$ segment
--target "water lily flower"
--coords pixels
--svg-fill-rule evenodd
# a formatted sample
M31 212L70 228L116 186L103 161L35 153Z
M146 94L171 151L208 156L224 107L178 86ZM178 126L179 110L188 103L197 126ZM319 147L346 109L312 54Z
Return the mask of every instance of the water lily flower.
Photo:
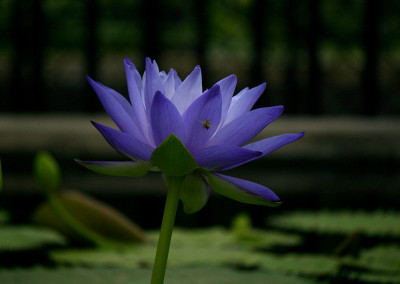
M160 71L156 62L146 58L145 74L141 76L132 62L128 58L124 59L130 102L117 92L88 77L89 82L98 96L106 111L120 130L93 122L92 123L114 149L129 159L129 161L77 161L87 168L96 172L109 175L139 177L151 170L161 170L167 178L181 175L183 180L179 195L186 213L193 213L201 209L206 203L210 193L210 189L220 194L244 203L272 206L280 205L280 201L277 195L267 187L245 180L228 176L220 173L262 157L302 137L304 133L283 134L247 144L252 139L283 112L283 106L264 107L252 110L252 108L265 89L265 83L251 89L245 88L233 97L237 81L236 75L230 75L203 92L201 70L198 65L182 82L173 68L168 73Z

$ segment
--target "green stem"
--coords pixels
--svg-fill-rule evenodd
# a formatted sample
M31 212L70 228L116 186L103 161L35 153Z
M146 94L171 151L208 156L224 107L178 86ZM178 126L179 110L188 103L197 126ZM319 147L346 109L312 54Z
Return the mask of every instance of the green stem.
M151 284L162 284L164 280L171 239L173 229L174 225L177 208L179 200L179 194L183 179L183 177L179 177L165 176L165 180L168 186L167 197L164 212L160 233L158 243L156 255L152 275Z

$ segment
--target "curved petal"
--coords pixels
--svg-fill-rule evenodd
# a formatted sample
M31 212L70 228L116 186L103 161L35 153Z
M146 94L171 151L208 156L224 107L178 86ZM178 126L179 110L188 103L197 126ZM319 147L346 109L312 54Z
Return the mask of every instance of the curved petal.
M255 158L252 158L248 160L240 162L236 164L219 169L222 170L227 170L232 169L249 162L262 157L280 148L301 138L304 136L304 132L296 134L284 134L264 139L247 145L243 146L244 149L250 149L248 150L258 151L262 153L262 155Z
M147 111L150 112L150 110L154 96L157 91L160 91L161 93L165 93L163 85L162 85L159 73L156 69L154 65L151 61L150 58L146 58L146 69L144 77L145 77L144 95L145 101L145 106Z
M209 170L219 170L248 160L257 158L263 154L258 151L254 151L242 148L237 146L223 145L216 145L204 149L200 151L193 155L200 167L205 168Z
M224 121L227 113L230 106L232 97L237 83L237 79L236 75L231 75L217 82L215 85L219 85L221 90L222 101L221 120L222 121Z
M185 112L182 117L185 125L185 130L187 139L186 146L193 154L203 147L215 132L220 122L221 114L221 102L222 104L220 89L218 85L216 85L207 91L193 102ZM203 125L207 122L206 126Z
M110 145L116 150L120 153L134 160L145 161L149 161L152 153L154 149L147 144L142 142L133 136L131 135L97 123L92 121L92 123L103 136Z
M169 135L173 134L178 137L182 143L186 142L184 124L182 118L174 104L164 96L161 92L157 91L154 97L150 113L150 119L154 141L157 146L161 144Z
M264 186L249 181L227 176L215 173L208 172L204 172L207 178L207 181L213 191L230 198L243 203L259 205L271 206L275 206L280 205L280 201L278 196L271 190Z
M209 142L206 146L219 145L233 145L240 146L246 143L256 136L260 132L270 123L278 117L283 111L283 106L275 106L277 107L272 107L256 109L252 111L246 113L240 116L229 123L220 129Z
M175 93L175 77L173 72L172 69L171 69L167 76L164 78L162 82L164 86L165 92L165 97L171 100L172 97Z
M280 148L301 138L304 136L304 132L299 132L301 133L296 133L284 134L264 139L244 146L244 148L255 151L259 151L262 152L262 156L264 156Z
M201 175L197 173L193 172L185 176L180 193L180 198L183 204L183 209L186 214L192 214L199 211L204 207L208 200L210 194L210 190L208 186Z
M141 77L134 64L127 58L125 58L124 63L127 81L128 89L130 100L132 105L133 113L140 128L142 132L146 138L149 143L150 139L147 123L147 119L141 93Z
M127 161L82 161L78 159L75 159L76 162L90 170L101 174L115 176L137 177L145 175L150 169L150 168L154 166L150 163L145 162L143 163L139 162Z
M194 70L189 74L176 90L176 91L172 98L172 102L174 103L181 114L187 109L192 102L202 94L202 82L201 71L200 66L196 66Z
M178 87L182 84L182 81L175 70L172 67L170 71L170 73L171 71L174 77L175 86L175 90L179 88Z
M246 91L241 92L232 98L231 104L224 122L225 125L234 119L247 112L251 110L251 109L264 91L266 87L266 83L262 84Z
M115 91L105 86L98 82L96 82L87 76L87 78L90 84L95 91L99 98L106 111L115 123L121 130L130 134L134 136L138 139L144 142L146 141L141 130L137 125L134 112L132 107L126 99L121 95Z

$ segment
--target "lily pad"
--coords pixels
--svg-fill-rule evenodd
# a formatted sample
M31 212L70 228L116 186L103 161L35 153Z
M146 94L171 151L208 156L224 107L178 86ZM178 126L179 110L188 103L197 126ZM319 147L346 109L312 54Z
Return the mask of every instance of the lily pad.
M400 216L400 212L380 211L373 212L357 211L348 211L332 212L328 211L312 212L306 212L301 211L293 213L277 216L270 220L269 224L280 229L285 229L296 230L304 232L313 232L338 234L336 233L347 234L359 230L364 234L372 236L400 236L400 228L399 224Z
M329 275L335 274L338 267L337 259L325 256L303 255L286 255L276 256L275 254L257 251L237 241L233 233L221 228L214 228L199 230L187 230L176 228L173 234L168 265L168 269L179 269L185 267L228 267L249 270L258 270L280 272L299 273L312 276ZM130 268L151 267L154 260L158 233L154 232L149 235L150 241L146 244L130 246L124 249L112 250L87 249L83 250L56 250L51 252L51 257L56 263L71 265L98 267L119 267ZM278 240L278 233L263 232L266 240L272 235L272 240ZM281 239L285 239L285 234L281 234ZM294 240L289 237L290 244Z
M102 268L71 268L66 267L55 269L40 268L30 269L19 269L0 271L0 283L26 284L24 283L37 284L53 283L62 284L85 284L89 283L102 284L129 284L133 283L138 284L146 284L150 283L151 273L151 269ZM298 276L273 273L259 272L261 271L251 272L236 271L226 268L209 268L186 268L168 269L166 273L165 284L187 283L196 284L208 284L212 283L225 284L240 284L245 283L260 284L269 283L292 284L302 284L317 283L309 279L302 278Z
M30 226L2 226L0 229L0 250L21 250L36 249L44 246L45 245L65 245L66 241L64 237L54 231L49 229Z
M400 271L400 246L396 245L381 245L369 249L365 249L361 252L357 262L358 265L375 272L386 272L390 273L391 272L395 272L399 273ZM400 274L398 275L400 278Z

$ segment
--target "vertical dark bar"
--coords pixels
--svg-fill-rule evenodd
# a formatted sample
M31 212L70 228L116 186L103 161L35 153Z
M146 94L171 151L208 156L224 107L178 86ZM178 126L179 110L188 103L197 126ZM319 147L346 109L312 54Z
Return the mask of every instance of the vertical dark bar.
M382 7L381 1L371 0L367 0L365 3L365 10L363 34L363 40L365 59L364 67L362 73L362 87L361 87L363 95L363 113L367 115L375 115L379 112L381 104L379 85L379 73L378 69L379 51L380 40L379 31L379 24Z
M143 16L144 29L143 40L143 54L147 57L149 57L153 60L158 60L160 55L161 48L160 39L161 38L160 33L159 27L162 22L161 16L161 4L160 0L142 0L143 10L142 14Z
M86 45L85 49L86 53L86 66L87 74L92 78L97 78L98 72L98 40L97 36L98 22L99 13L98 12L99 9L97 0L88 0L86 8L86 25L87 29L86 31L87 35L85 43ZM93 93L93 91L87 82L85 89L85 105L84 107L86 111L92 112L97 110L99 106L96 97Z
M256 0L253 5L250 17L252 25L251 27L253 32L253 43L251 67L251 85L255 85L265 81L265 78L263 72L263 64L266 64L263 60L263 49L265 45L265 39L264 34L265 30L264 27L266 16L266 7L269 1L265 0ZM263 96L262 98L266 98L268 96Z
M33 0L29 1L14 1L13 16L11 34L11 38L15 53L13 61L11 84L11 94L12 96L10 106L12 111L27 111L29 112L42 111L44 106L43 95L43 60L44 38L44 31L43 16L41 4L41 0Z
M299 94L297 78L298 57L299 39L299 30L298 23L297 10L298 4L296 0L287 0L286 3L286 21L288 31L287 35L288 55L287 54L288 60L286 68L285 89L284 88L285 96L285 112L292 113L296 113L300 110L298 109L299 101Z
M206 52L209 33L209 29L208 22L211 20L207 17L208 1L206 0L196 0L196 2L194 14L196 15L196 19L198 39L196 50L198 55L199 63L202 69L202 74L203 86L210 86L211 83L209 79L209 71L207 61L207 57Z
M320 0L309 0L310 24L309 22L308 43L309 67L308 74L309 72L308 83L309 94L308 105L308 113L313 114L321 114L323 110L322 111L321 96L322 96L321 89L321 79L322 81L321 70L318 55L319 42L321 38L321 30L320 7Z

